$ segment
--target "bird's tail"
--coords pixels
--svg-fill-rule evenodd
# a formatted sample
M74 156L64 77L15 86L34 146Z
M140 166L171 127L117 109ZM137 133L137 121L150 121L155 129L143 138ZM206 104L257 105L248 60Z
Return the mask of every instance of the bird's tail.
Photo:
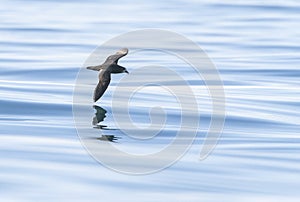
M99 71L104 68L103 67L102 65L97 65L99 66L90 66L86 67L87 69L97 71Z

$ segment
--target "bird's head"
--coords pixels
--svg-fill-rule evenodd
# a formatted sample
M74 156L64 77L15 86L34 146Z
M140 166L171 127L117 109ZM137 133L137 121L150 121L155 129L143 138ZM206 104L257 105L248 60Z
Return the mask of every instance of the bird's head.
M129 74L129 73L126 68L124 68L122 73L126 73Z
M110 68L108 69L111 73L115 74L120 73L129 73L126 68L118 65L116 65L115 64L108 67Z
M125 67L115 64L110 65L107 69L110 73L116 74L121 73L129 73Z

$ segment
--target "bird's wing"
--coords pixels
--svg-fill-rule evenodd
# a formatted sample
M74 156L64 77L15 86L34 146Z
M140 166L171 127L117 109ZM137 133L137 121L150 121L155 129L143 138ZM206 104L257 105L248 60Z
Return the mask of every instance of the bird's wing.
M111 79L110 72L106 71L104 71L102 70L99 75L99 81L95 89L94 94L94 102L95 102L102 97L102 96L106 90L109 84Z
M114 54L109 56L108 58L107 56L107 58L103 64L95 66L90 66L86 67L87 69L96 71L100 71L100 70L108 68L109 66L115 63L116 65L118 61L121 57L123 57L128 54L128 49L126 48L122 48L124 49L121 49Z
M116 63L117 63L120 58L123 57L128 54L128 49L126 48L122 48L124 49L121 49L114 54L109 56L106 60L105 63L111 63L109 64Z

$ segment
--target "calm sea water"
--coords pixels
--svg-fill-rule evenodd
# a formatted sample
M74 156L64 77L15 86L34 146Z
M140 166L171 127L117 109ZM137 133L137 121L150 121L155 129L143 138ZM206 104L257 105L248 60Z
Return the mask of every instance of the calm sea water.
M275 0L265 1L178 1L149 2L131 1L87 1L83 2L75 0L53 1L1 1L0 16L0 76L0 107L1 130L0 137L0 201L191 201L299 201L300 173L300 114L299 110L300 102L300 30L298 29L300 20L300 3L295 0L279 1ZM143 28L157 28L170 30L182 34L197 43L208 55L220 72L224 85L226 97L226 121L221 139L212 154L202 162L198 160L202 136L207 129L210 109L210 104L203 83L193 82L193 73L185 72L192 87L198 89L198 103L203 118L199 136L185 156L172 166L154 174L137 176L125 175L108 169L93 159L81 144L74 123L72 110L73 92L77 74L93 50L99 45L117 35L130 31ZM141 146L145 148L155 148L164 144L173 130L177 130L178 107L172 97L154 93L149 97L145 97L145 92L141 92L134 101L131 113L133 121L148 123L148 104L165 105L171 114L171 121L166 129L166 137L148 142L136 142L124 136L117 130L108 133L121 137L116 144L132 152ZM113 121L110 100L113 89L121 75L116 75L113 79L111 88L106 92L101 105L107 112L103 124L118 129ZM128 55L128 60L122 59L130 71L133 67L153 62L157 58ZM91 106L91 123L95 112ZM96 81L98 75L94 72L91 73Z

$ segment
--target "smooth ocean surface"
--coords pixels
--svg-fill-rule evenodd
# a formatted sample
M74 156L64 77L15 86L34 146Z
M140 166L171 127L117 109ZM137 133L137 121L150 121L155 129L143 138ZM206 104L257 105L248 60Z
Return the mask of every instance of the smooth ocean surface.
M148 201L231 201L298 201L300 196L299 190L300 184L300 78L300 2L295 0L245 1L222 0L141 2L137 1L80 1L74 0L52 1L21 1L1 1L0 14L0 116L1 123L0 142L0 200L4 202L43 201L129 201L133 202ZM200 81L193 81L193 73L185 72L192 87L199 90L197 95L199 106L203 119L198 138L185 156L172 166L154 174L137 176L121 174L108 169L94 160L81 145L74 123L72 110L73 90L76 80L77 73L91 53L97 46L120 34L142 28L159 28L177 32L196 42L208 55L220 72L224 85L226 96L226 121L222 136L216 148L208 158L202 161L198 160L203 134L207 130L210 106L204 84ZM171 97L154 94L145 99L142 92L134 101L131 113L133 121L147 122L149 102L168 107L169 112L174 115L166 129L166 139L173 137L167 135L176 129L178 106ZM135 142L123 136L116 144L129 150L137 147L154 148L165 141ZM115 85L122 76L116 75L113 79L111 87L103 98L103 106L107 111L105 124L114 127L109 100ZM124 58L119 62L130 69L134 67L152 62L155 58L129 55L128 60ZM97 79L97 73L92 73L93 79ZM91 107L91 121L94 112ZM172 103L171 107L165 103Z

